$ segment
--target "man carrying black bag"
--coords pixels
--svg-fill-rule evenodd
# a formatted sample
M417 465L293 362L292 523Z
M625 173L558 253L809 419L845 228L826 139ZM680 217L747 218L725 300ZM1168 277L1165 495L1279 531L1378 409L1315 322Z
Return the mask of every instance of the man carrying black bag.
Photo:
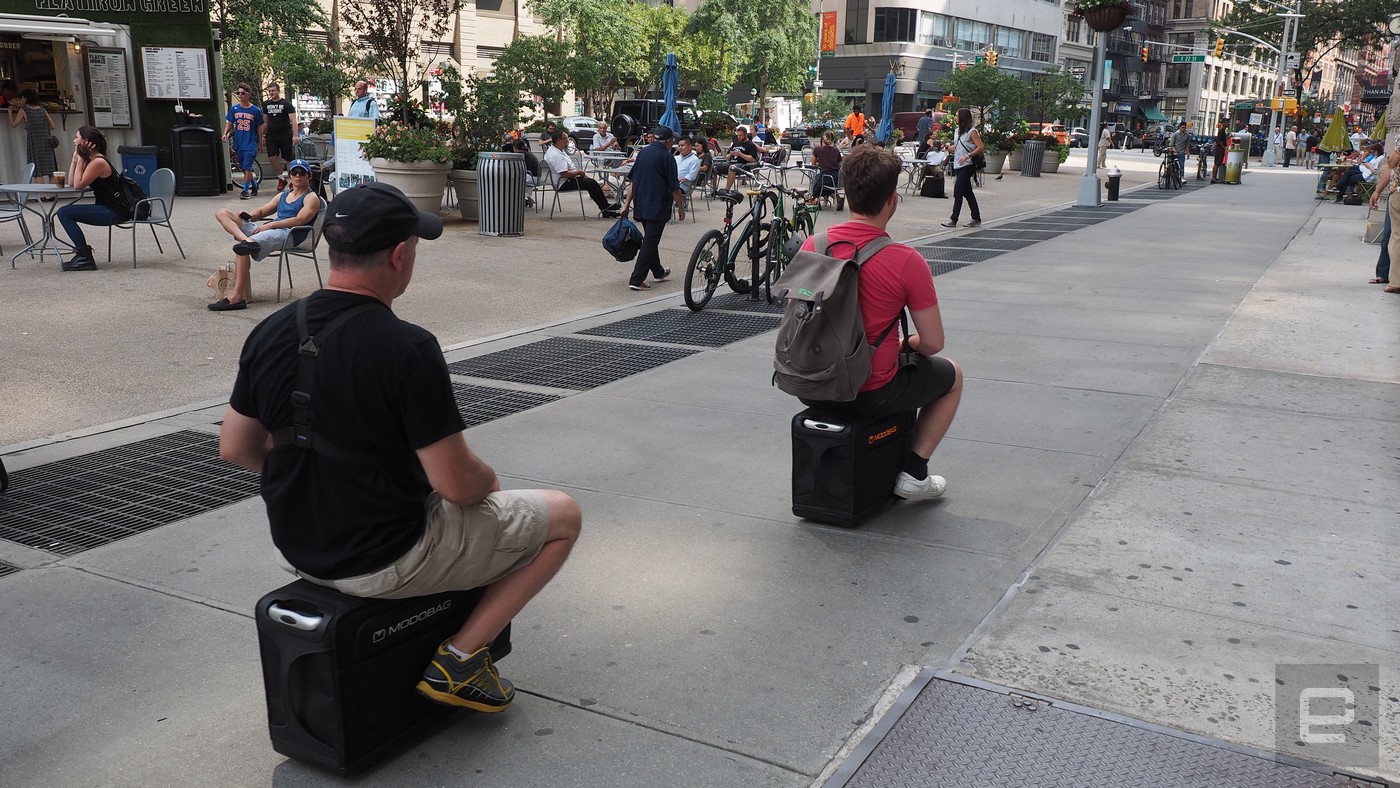
M670 127L659 125L653 131L654 141L641 150L629 174L630 188L620 210L624 216L635 199L635 218L642 226L644 236L642 246L628 284L629 289L636 291L651 290L645 279L650 271L657 282L664 281L671 275L670 269L662 266L659 257L659 244L674 203L679 220L685 219L685 198L679 186L677 163L669 150L674 133Z

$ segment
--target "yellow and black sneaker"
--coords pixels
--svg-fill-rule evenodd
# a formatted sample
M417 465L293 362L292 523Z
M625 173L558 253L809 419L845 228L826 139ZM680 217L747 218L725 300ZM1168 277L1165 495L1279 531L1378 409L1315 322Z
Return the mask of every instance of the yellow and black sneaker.
M515 692L512 683L500 677L493 663L488 647L484 646L465 658L459 657L448 648L450 640L440 645L417 687L418 691L430 700L441 704L467 708L486 713L496 713L506 710L513 700Z

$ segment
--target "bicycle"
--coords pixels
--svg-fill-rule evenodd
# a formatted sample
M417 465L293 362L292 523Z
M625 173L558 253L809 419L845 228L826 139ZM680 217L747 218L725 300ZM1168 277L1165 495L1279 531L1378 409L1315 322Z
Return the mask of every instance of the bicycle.
M1204 181L1208 179L1212 166L1208 161L1209 156L1205 147L1200 145L1198 152L1198 162L1196 177L1196 181Z
M759 275L759 261L766 258L771 230L765 220L769 205L779 202L771 191L749 188L746 193L752 202L736 225L734 218L734 207L744 199L739 193L720 190L716 195L726 206L722 230L708 230L697 243L688 265L685 278L684 301L691 310L698 312L709 302L722 279L734 293L749 294L753 289L753 279ZM737 262L741 250L747 250L751 265L749 275L745 276L739 272Z
M1160 190L1173 189L1180 189L1183 183L1178 160L1174 148L1170 147L1154 148L1154 155L1164 159L1159 168L1158 186Z
M238 152L234 147L231 137L228 144L231 175L235 188L241 189L243 185L243 171L240 165ZM253 163L251 171L253 176L252 185L253 189L257 190L263 178L262 163L255 157Z
M770 221L766 260L761 277L767 302L771 304L775 301L771 287L781 276L787 265L808 237L815 233L815 222L811 211L808 207L808 189L789 189L784 185L773 185L769 187L779 192L774 218ZM784 211L783 195L793 198L793 215L789 218Z

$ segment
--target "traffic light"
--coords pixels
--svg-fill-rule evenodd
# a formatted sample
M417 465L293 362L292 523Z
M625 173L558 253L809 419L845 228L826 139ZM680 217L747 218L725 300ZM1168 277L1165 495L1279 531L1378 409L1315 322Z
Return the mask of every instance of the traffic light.
M815 79L817 72L817 66L813 64L808 66L807 69L809 79Z
M998 54L996 51L988 50L986 54L986 61L988 65L994 68L997 66Z
M1216 40L1213 55L1216 57L1222 57L1225 40L1222 36Z
M1140 51L1141 59L1143 63L1147 63L1149 59L1149 49L1147 46L1143 46Z

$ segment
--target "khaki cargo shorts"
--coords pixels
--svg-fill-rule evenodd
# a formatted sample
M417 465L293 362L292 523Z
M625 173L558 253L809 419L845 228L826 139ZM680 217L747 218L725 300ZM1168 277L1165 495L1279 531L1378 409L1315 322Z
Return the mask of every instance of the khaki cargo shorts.
M420 596L451 590L469 590L491 584L532 561L543 546L548 532L548 506L540 491L530 490L493 491L479 505L461 506L444 501L434 492L428 499L425 530L420 540L395 562L370 574L335 580L323 580L305 575L290 565L278 550L276 558L282 568L308 581L357 597L393 599Z

